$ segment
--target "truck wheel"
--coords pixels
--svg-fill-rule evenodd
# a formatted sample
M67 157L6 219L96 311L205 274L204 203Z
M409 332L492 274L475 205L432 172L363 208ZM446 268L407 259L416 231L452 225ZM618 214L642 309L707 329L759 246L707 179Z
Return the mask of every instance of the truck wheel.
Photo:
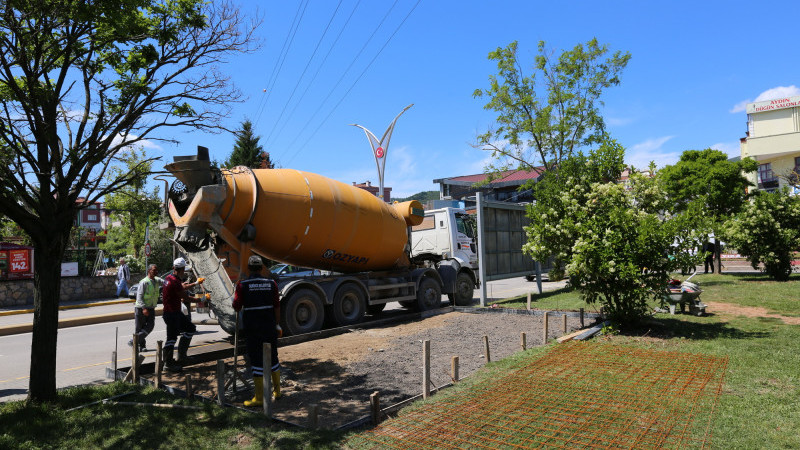
M474 284L471 277L466 273L462 272L457 275L455 286L455 292L452 294L448 294L448 297L451 302L457 306L468 306L472 303L474 290Z
M383 311L386 306L386 303L380 303L382 304L368 305L366 306L367 313L374 316L379 314Z
M439 307L441 303L441 287L436 281L430 278L424 278L420 283L418 292L417 293L417 304L420 311L430 310Z
M365 313L366 305L364 296L361 290L356 286L352 284L346 284L338 289L335 295L332 307L333 319L338 326L346 326L361 322Z
M312 332L320 330L324 319L323 305L318 293L310 289L301 289L294 292L281 306L281 325L286 335L294 335Z

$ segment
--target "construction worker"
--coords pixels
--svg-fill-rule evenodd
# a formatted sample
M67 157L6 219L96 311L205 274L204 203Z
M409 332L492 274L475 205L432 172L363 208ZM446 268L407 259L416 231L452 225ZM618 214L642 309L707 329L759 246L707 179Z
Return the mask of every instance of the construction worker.
M183 282L186 265L185 258L179 257L173 261L173 272L166 277L162 293L163 313L162 317L166 326L167 336L163 349L165 367L172 372L182 372L182 364L188 362L187 352L192 338L197 328L181 310L181 303L190 304L193 300L185 290L202 283L202 277L193 283ZM173 352L179 334L182 334L178 345L178 361L174 359Z
M145 338L152 332L155 322L155 307L157 306L160 286L164 284L165 280L156 276L158 270L156 264L151 264L148 268L147 275L139 282L136 295L135 310L135 333L138 337L138 343L140 351L145 351L146 347ZM128 343L129 347L133 345L133 339Z
M249 258L248 263L249 276L238 281L234 294L233 307L237 312L243 310L242 319L248 354L252 370L255 394L251 400L243 402L246 407L257 407L263 405L263 378L264 374L263 343L270 343L272 347L270 372L275 399L281 398L280 383L280 367L277 348L277 338L283 333L278 323L280 315L280 307L277 283L272 278L266 278L261 275L263 264L260 257L254 255Z

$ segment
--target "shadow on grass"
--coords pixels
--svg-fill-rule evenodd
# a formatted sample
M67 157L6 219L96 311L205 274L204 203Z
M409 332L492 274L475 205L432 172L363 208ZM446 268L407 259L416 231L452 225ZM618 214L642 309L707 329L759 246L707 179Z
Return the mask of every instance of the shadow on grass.
M621 330L622 335L633 337L647 336L666 339L677 338L682 338L693 340L736 339L759 339L771 337L772 333L765 331L746 331L732 326L728 323L722 322L710 323L687 321L676 318L658 318L636 327Z

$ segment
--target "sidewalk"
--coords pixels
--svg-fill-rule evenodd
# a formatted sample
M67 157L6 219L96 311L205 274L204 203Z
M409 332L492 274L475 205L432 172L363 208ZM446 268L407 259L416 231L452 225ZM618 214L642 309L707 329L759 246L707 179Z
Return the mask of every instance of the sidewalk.
M63 328L115 321L133 319L133 304L134 300L118 298L103 298L88 300L62 302L59 307L59 328ZM31 332L33 319L33 309L31 305L0 308L0 336L4 336ZM159 308L157 314L161 313Z

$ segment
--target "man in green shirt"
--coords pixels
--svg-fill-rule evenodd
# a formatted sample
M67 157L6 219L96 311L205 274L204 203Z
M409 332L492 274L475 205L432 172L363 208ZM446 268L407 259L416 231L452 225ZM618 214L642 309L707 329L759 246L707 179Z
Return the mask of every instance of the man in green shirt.
M159 287L164 283L164 279L156 276L157 268L156 264L152 264L148 267L147 276L139 282L136 296L135 309L135 334L138 335L138 343L140 351L146 351L145 338L152 332L155 322L155 308L158 302L159 292ZM130 340L128 346L133 346L133 340Z

